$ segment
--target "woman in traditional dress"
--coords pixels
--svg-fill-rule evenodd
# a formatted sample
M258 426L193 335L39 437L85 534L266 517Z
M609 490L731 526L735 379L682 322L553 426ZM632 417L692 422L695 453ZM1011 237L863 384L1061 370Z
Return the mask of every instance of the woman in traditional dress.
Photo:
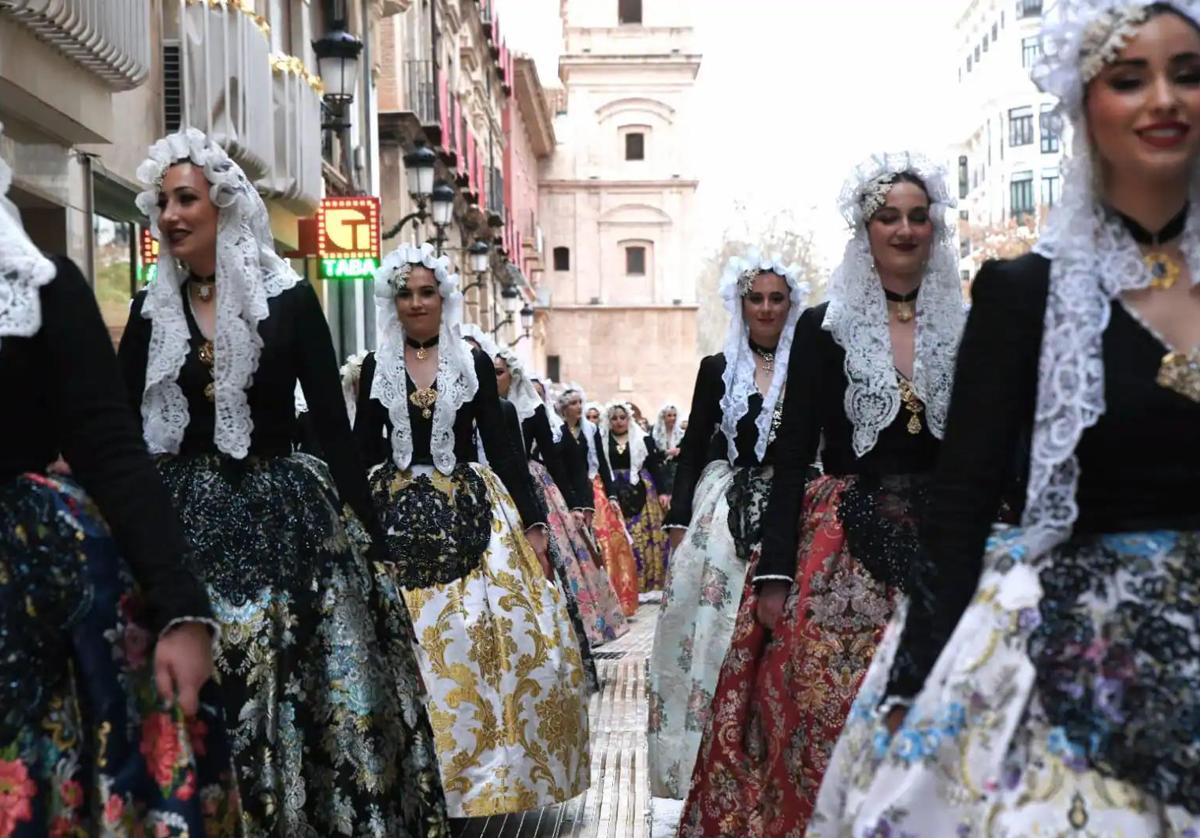
M731 638L746 577L762 537L762 518L770 487L776 429L780 421L792 336L809 290L795 269L754 253L733 257L724 269L719 290L731 318L724 351L701 361L692 402L692 422L682 444L671 510L666 521L674 547L650 660L649 763L652 795L682 799L686 795L717 680Z
M600 555L625 617L632 617L638 609L638 582L637 565L631 538L615 497L600 430L591 420L584 418L584 396L579 390L567 389L557 400L567 431L562 440L569 447L563 458L569 463L586 463L587 475L594 502L594 512L591 525ZM577 490L581 493L586 490L581 487Z
M602 423L602 419L603 405L597 402L588 402L584 410L584 417L598 429Z
M102 834L126 838L146 834L232 836L241 834L236 780L211 682L214 622L205 590L189 567L190 549L130 412L109 337L90 287L71 261L45 258L26 236L16 208L5 197L13 175L0 158L0 386L7 403L0 415L0 834L20 838ZM69 460L73 478L46 472L61 453Z
M831 763L811 828L815 835L1019 835L1188 836L1200 833L1200 723L1200 586L1200 449L1193 436L1200 423L1200 229L1193 207L1200 203L1200 3L1142 4L1062 0L1042 24L1045 54L1032 75L1042 90L1056 98L1073 128L1075 146L1060 202L1052 211L1033 255L984 265L975 280L944 445L922 534L924 549L906 625L882 646ZM1012 452L1022 451L1028 481L1020 526L991 527Z
M663 454L664 462L660 470L663 483L659 490L671 497L674 493L674 484L684 431L681 421L679 407L669 402L660 409L651 434L657 447Z
M536 492L548 511L547 521L550 531L550 551L559 581L582 622L584 633L579 642L595 673L590 648L608 642L627 632L627 623L607 574L595 563L581 531L586 524L586 511L595 507L590 491L581 501L576 495L570 470L559 452L563 431L561 420L556 432L551 426L545 404L526 375L522 361L509 349L500 349L494 359L500 395L514 405L521 420L520 434ZM571 494L572 501L569 506L565 496Z
M662 590L669 557L670 545L663 524L664 515L670 504L670 495L659 493L658 486L662 481L662 453L634 419L631 406L627 403L614 402L604 409L602 426L603 448L609 465L610 493L615 495L632 542L638 573L639 594Z
M157 141L138 174L148 188L137 199L162 247L157 280L135 299L119 352L128 387L143 420L143 434L178 510L224 635L217 666L241 784L245 828L250 835L323 836L346 833L383 836L445 834L445 811L415 657L409 649L382 648L378 637L411 636L412 627L398 598L378 588L365 555L368 527L377 530L360 459L348 426L328 327L314 291L275 253L265 205L242 171L215 142L193 128ZM323 461L292 451L297 380L306 394Z
M469 348L461 336L462 296L447 261L426 244L400 247L385 258L375 278L381 345L363 363L355 434L371 467L371 493L384 527L388 565L416 624L420 667L430 694L430 711L449 810L453 817L485 816L528 810L562 801L581 793L589 785L588 733L582 665L562 594L556 587L546 556L545 520L522 457L506 436L494 368L483 352ZM476 429L492 467L477 462Z
M953 226L947 214L952 204L943 170L913 153L878 154L855 169L841 193L840 207L853 232L841 263L830 280L828 302L805 311L796 327L761 554L750 593L743 599L732 644L723 666L682 825L683 835L802 835L829 755L907 577L926 480L933 467L943 430L963 310ZM826 474L813 480L810 470L820 456Z

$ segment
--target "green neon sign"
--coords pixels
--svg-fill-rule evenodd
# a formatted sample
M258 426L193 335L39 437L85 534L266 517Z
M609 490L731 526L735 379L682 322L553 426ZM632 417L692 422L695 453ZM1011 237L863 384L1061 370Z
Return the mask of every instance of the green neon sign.
M326 258L320 260L320 276L324 279L356 279L370 277L376 272L378 266L375 258Z

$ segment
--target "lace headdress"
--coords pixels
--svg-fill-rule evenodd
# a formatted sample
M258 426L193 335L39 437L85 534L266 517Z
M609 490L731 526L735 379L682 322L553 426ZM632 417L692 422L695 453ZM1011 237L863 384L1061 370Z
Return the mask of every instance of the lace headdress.
M413 450L412 428L409 417L405 352L406 336L395 306L395 297L405 287L413 267L423 266L433 272L443 304L439 336L439 360L436 380L437 390L432 422L431 451L435 467L445 475L451 474L457 464L454 448L454 426L458 410L476 395L479 384L470 347L462 339L463 298L457 274L450 273L448 257L436 255L432 246L426 243L419 246L404 244L387 255L375 275L377 323L381 325L381 344L376 353L377 365L371 395L387 409L393 427L392 436L393 460L399 468L406 469L411 465Z
M726 265L719 284L719 292L731 317L723 352L726 362L723 374L724 391L720 404L722 412L721 428L727 440L727 455L731 465L737 458L737 426L749 409L749 400L757 391L754 354L750 346L749 327L742 313L742 300L752 289L754 281L762 273L775 273L784 279L788 288L790 305L785 324L774 354L774 370L769 388L763 399L762 409L756 421L757 435L755 454L760 462L764 459L770 440L774 411L784 391L790 354L796 323L805 305L809 291L809 285L800 279L798 266L785 266L778 257L767 258L753 250L742 256L733 256Z
M216 252L216 283L218 287L213 371L215 415L214 443L221 452L238 459L248 455L253 425L246 390L251 386L263 345L257 327L269 315L268 300L295 286L300 277L275 251L266 205L240 167L232 161L224 149L197 129L187 128L163 138L149 148L149 157L137 169L137 178L149 188L137 195L136 205L146 215L161 248L157 276L147 292L141 315L152 323L142 407L143 433L152 454L178 453L189 419L188 402L177 380L191 347L182 288L187 271L169 256L169 244L159 227L159 193L168 168L178 163L189 162L201 170L210 185L209 196L218 209Z
M551 427L553 442L558 445L562 438L564 421L557 410L555 402L544 380L536 377L531 377L530 382L535 385L542 384L545 395L541 402L545 408L548 420Z
M831 276L828 291L829 303L823 326L845 351L845 413L853 425L853 448L860 458L873 448L881 431L893 422L901 406L890 335L887 301L870 248L867 227L872 216L883 204L898 175L911 172L922 180L928 193L934 238L917 302L913 389L924 404L929 429L938 439L943 436L958 344L965 318L954 233L947 211L956 205L948 190L944 169L918 154L903 152L876 154L856 168L843 186L838 205L852 232L841 263Z
M463 338L475 341L479 346L480 350L484 352L488 357L494 360L499 350L499 346L495 342L492 337L485 332L478 324L472 323L463 323L461 329Z
M339 370L343 394L347 409L348 416L351 426L356 422L357 390L361 376L362 365L368 352L360 351L349 356Z
M652 432L652 436L657 446L664 452L679 445L684 435L681 426L681 416L678 406L672 403L667 403L660 408ZM665 416L669 412L676 412L676 421L674 426L669 432L666 427Z
M523 421L533 416L538 407L542 405L542 400L527 375L522 360L509 348L499 348L494 357L504 361L508 367L512 378L510 389L507 399L516 409L520 420Z
M628 432L627 441L630 457L630 483L637 483L648 452L646 444L646 433L635 420L632 406L629 402L613 401L603 408L601 414L601 430L606 452L608 452L612 415L617 409L624 410L628 419Z
M1112 300L1124 291L1148 287L1152 278L1138 247L1119 219L1106 212L1096 191L1098 169L1087 138L1084 110L1085 87L1106 64L1114 60L1148 16L1146 5L1093 0L1061 0L1043 22L1044 55L1031 73L1039 88L1059 98L1061 114L1075 126L1072 157L1066 166L1061 202L1053 208L1034 251L1052 260L1039 365L1039 382L1023 526L1028 547L1039 554L1067 538L1079 513L1076 498L1079 469L1075 451L1084 431L1095 424L1105 409L1102 335L1108 325ZM1195 284L1200 281L1200 226L1192 212L1179 243ZM1169 5L1194 21L1200 20L1200 2L1178 0ZM1200 176L1192 172L1191 206L1200 205Z
M568 386L556 397L556 406L560 413L567 403L577 395L581 402L580 433L587 445L588 455L588 475L589 479L595 478L599 473L599 457L595 442L596 434L598 430L597 426L586 418L586 414L589 407L594 406L598 409L602 409L598 404L586 402L586 393L577 387Z
M0 339L6 336L31 337L41 329L42 317L39 290L56 277L55 265L42 254L29 238L24 229L17 209L6 196L12 180L12 172L7 163L0 157Z

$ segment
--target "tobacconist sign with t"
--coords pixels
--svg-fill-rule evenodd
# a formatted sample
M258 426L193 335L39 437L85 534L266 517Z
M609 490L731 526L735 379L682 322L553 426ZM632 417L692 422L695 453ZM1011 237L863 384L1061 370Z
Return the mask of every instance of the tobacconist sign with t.
M322 200L317 216L318 254L321 278L330 280L364 278L373 275L380 262L380 200L373 196L355 196L351 197L330 197Z

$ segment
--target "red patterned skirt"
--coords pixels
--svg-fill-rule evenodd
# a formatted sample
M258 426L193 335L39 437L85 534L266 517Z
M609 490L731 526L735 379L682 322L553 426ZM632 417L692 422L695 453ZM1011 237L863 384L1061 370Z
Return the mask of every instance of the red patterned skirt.
M679 833L684 838L713 838L717 836L803 836L833 747L895 605L897 589L883 581L877 556L865 563L854 556L844 525L850 510L841 508L850 496L857 516L865 506L874 520L914 546L917 517L905 493L874 485L864 491L857 478L826 476L810 481L805 497L796 575L782 618L772 634L756 621L757 591L748 584L740 607L733 642L722 669ZM876 530L866 543L887 544L894 552L883 560L892 565L907 564L908 543L896 552L896 539L880 539Z

